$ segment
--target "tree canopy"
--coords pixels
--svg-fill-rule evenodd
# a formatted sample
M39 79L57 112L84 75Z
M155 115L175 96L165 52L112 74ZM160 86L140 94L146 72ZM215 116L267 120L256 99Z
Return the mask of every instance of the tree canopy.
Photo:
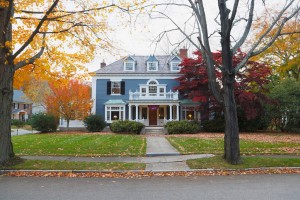
M252 61L248 61L241 71L240 71L235 75L237 80L234 84L235 89L234 93L237 106L241 108L245 114L245 118L248 120L254 119L263 113L263 102L267 101L266 93L267 91L266 85L269 81L268 77L270 76L271 68L262 63ZM184 58L181 64L182 68L180 72L183 75L177 79L180 83L180 85L174 89L178 89L180 93L196 102L201 102L203 105L210 104L209 109L214 112L222 112L222 106L217 102L209 89L208 85L207 66L203 56L200 51L195 51L196 58ZM245 55L246 54L239 50L233 57L233 66L235 67L242 60ZM219 51L212 54L217 66L222 63L222 59L221 52ZM217 83L221 84L222 78L221 69L216 66L215 71L217 79ZM200 110L208 107L200 106Z

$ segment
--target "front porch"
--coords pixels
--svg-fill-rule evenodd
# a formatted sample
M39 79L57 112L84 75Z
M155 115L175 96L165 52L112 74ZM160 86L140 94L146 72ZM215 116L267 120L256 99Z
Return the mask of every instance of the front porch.
M130 102L128 105L128 120L141 122L142 123L146 126L164 126L167 122L172 121L179 121L179 103L174 103L173 101L173 104L167 103L153 103L155 102L149 103L142 103Z

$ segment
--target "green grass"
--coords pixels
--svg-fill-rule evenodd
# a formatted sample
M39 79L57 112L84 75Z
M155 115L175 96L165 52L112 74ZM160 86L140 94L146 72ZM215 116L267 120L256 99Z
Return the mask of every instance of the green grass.
M25 160L19 159L12 164L4 166L0 166L0 169L9 169L20 170L18 169L27 170L144 170L145 168L145 164L139 163L133 163L111 162L98 162L100 163L94 162L79 162L57 161L53 161L31 160Z
M256 157L243 157L242 159L242 163L238 165L231 165L226 162L222 157L223 156L217 156L209 158L196 159L188 160L187 162L188 166L192 169L240 169L249 168L270 167L300 167L300 158L278 158Z
M182 154L198 154L205 153L222 154L224 146L224 139L205 139L189 137L168 137L169 142ZM247 140L240 140L240 146L241 154L247 155L258 154L300 154L300 143L282 142L262 142ZM294 149L291 153L289 149Z
M139 136L129 135L117 135L109 134L105 135L95 134L90 134L31 134L19 136L13 136L12 139L14 148L14 152L19 156L26 155L50 155L73 156L140 156L145 155L146 147L146 143L145 138Z

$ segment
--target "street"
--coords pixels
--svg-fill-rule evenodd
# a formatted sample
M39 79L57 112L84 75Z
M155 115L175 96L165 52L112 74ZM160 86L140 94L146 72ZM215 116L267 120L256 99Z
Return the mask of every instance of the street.
M206 200L215 199L246 200L278 200L282 199L287 200L300 200L300 174L289 175L247 175L225 176L210 176L188 177L158 177L135 179L118 179L96 178L78 178L16 177L0 177L0 199L3 200L51 200L77 200L82 199L97 200L102 199L117 200L122 199L135 200L139 199L146 200L151 200L155 199L164 200L189 200L202 199Z

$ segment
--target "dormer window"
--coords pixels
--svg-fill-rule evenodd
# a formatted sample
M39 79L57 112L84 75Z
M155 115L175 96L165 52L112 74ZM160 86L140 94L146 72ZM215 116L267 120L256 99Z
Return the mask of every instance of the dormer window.
M180 62L171 62L171 71L174 71L179 72L181 70L181 66L179 66L180 64Z
M169 62L170 66L170 71L175 72L179 72L181 70L181 66L179 66L181 62L181 60L178 56L175 56L171 57L171 58Z
M147 62L147 71L158 71L158 62Z
M124 60L124 71L135 71L135 63L136 65L135 59L134 59L130 56L128 57Z
M124 71L134 71L135 67L135 63L130 61L131 62L124 62Z
M150 55L148 59L146 60L147 70L148 71L158 71L158 62L157 58L153 55Z

